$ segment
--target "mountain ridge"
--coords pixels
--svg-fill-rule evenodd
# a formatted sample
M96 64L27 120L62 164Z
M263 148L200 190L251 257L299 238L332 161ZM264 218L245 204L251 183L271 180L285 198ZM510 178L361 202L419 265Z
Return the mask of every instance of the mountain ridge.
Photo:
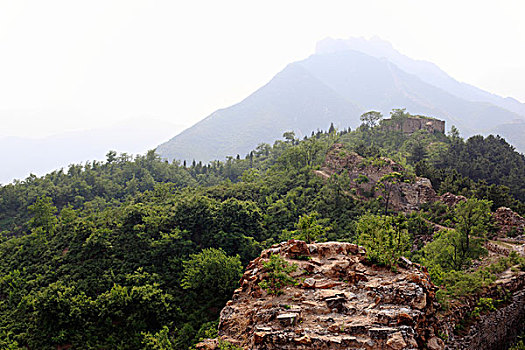
M159 155L168 160L207 161L245 154L261 143L274 141L285 131L293 131L301 137L317 129L327 128L332 121L336 127L358 127L360 114L368 110L377 110L386 115L394 108L405 108L412 114L430 115L445 120L449 126L456 125L467 137L480 132L485 134L494 129L506 131L498 125L525 121L523 116L490 102L486 91L479 95L478 101L471 101L427 82L419 76L406 71L385 57L379 58L346 47L323 53L316 53L303 60L291 63L266 84L235 105L217 111L157 148ZM442 71L434 63L429 63L448 84L459 84L459 94L465 95L469 89ZM507 133L503 135L519 147L519 140L514 133ZM505 100L520 104L517 100L496 96L497 101ZM297 65L304 69L298 71ZM421 60L424 67L428 64ZM394 50L401 57L405 57Z
M3 166L0 172L0 183L8 183L16 179L23 179L31 174L42 175L57 169L65 168L70 164L92 160L104 160L106 153L110 150L132 154L141 154L155 147L158 142L159 138L169 138L171 133L182 130L183 126L157 120L134 118L120 122L111 126L94 129L73 131L37 138L33 138L14 136L0 136L0 156L3 161Z
M441 88L463 98L473 101L481 101L490 102L522 116L525 116L525 104L512 97L503 97L493 93L486 91L467 83L459 81L450 76L437 65L431 61L413 59L401 53L394 48L392 44L377 37L374 37L369 40L362 38L336 39L326 38L317 43L316 48L316 53L324 53L342 51L351 49L365 53L371 56L379 58L383 57L394 63L400 68L405 71L420 77L425 81L433 85Z
M228 155L245 154L262 142L270 142L281 137L283 131L294 129L298 135L303 136L315 129L322 128L328 128L331 122L342 127L347 113L357 116L359 109L301 67L293 63L288 65L265 85L240 102L230 107L218 110L198 123L200 130L194 126L187 129L176 136L180 141L174 145L166 142L157 148L157 152L163 157L172 149L186 142L200 143L200 147L211 152L211 156L206 157L202 152L195 152L195 156L180 158L190 161L194 159L206 161L222 158ZM290 79L294 80L301 79L301 84L310 84L315 90L318 98L331 99L330 107L324 109L325 105L311 105L312 101L308 101L309 96L294 92L293 86L281 85ZM277 103L268 103L263 110L257 107L255 113L249 110L250 105L254 103L267 103L266 97L277 96L283 93L284 88L288 94L288 99L281 100ZM214 132L216 128L222 128L221 133L213 136L226 144L223 153L214 152L215 146L207 137L202 135ZM255 123L252 129L234 130L235 126L229 125L233 122L242 123ZM274 129L260 137L260 141L254 144L252 139L263 132L277 122L281 128ZM324 118L324 125L319 125L318 118L308 125L308 118L316 116L318 111ZM306 127L294 127L299 116L306 116ZM242 132L247 133L249 137L240 143L234 138ZM285 119L275 118L268 121L264 119L271 114L279 116L286 112ZM227 125L222 124L229 113L234 113ZM304 111L297 111L297 106L290 113L288 107L295 104ZM239 111L244 112L248 109L248 114L234 114ZM253 113L263 119L257 119L249 113ZM168 159L181 159L167 156ZM247 119L242 118L247 115ZM353 122L358 122L356 118Z

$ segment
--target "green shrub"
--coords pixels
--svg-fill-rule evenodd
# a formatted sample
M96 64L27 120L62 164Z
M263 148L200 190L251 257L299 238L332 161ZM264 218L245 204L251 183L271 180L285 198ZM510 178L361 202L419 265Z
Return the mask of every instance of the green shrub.
M368 177L365 175L361 174L360 173L356 179L355 178L355 183L357 184L368 183L370 181Z
M221 350L244 350L240 347L235 345L230 343L230 342L223 340L219 338L218 345L218 349Z
M494 300L491 298L480 298L477 304L477 305L471 313L471 317L475 317L473 318L479 317L481 313L486 312L494 311L497 309L496 308L494 304Z
M317 212L313 212L306 215L301 215L298 222L293 226L297 229L291 232L293 238L303 240L309 243L314 242L325 235L330 228L325 226L321 225L319 220L317 220L318 214Z
M401 256L407 253L410 245L410 237L407 230L404 216L400 215L396 217L386 216L381 216L368 214L362 216L357 223L357 231L359 235L358 240L359 244L365 247L367 258L372 262L389 267L394 267Z
M508 349L509 350L525 350L525 344L524 340L519 340L516 344Z
M285 286L290 285L295 285L297 284L296 280L289 275L290 273L294 272L297 268L297 264L290 264L278 255L272 254L270 257L269 261L263 263L263 267L267 272L267 276L264 280L259 283L259 286L264 289L270 294L274 294L277 295L282 294L282 290Z

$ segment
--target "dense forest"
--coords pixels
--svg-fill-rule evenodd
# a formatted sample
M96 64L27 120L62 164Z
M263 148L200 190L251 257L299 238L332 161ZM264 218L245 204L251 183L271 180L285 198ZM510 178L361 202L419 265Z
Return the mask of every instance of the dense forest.
M271 244L294 237L309 240L338 240L358 242L366 247L371 259L379 264L395 265L395 256L405 255L428 266L434 282L442 287L440 298L444 306L452 298L471 293L490 281L499 270L514 265L525 268L523 259L514 255L482 270L468 270L473 262L485 253L480 242L495 229L489 220L491 212L503 205L525 215L525 157L498 136L462 138L454 127L448 135L423 130L410 134L385 128L380 115L368 113L362 116L363 124L355 130L315 131L299 140L293 132L287 132L272 145L262 144L246 155L235 155L223 161L182 163L162 161L154 151L138 156L108 152L106 161L73 165L41 177L34 176L0 187L0 345L2 349L53 349L70 346L85 349L189 349L203 337L213 337L220 311L232 294L247 263ZM341 174L324 179L313 172L322 167L327 153L336 142L371 162L387 157L402 165L404 178L428 177L438 194L449 192L467 197L467 201L453 208L436 203L411 214L397 213L385 206L383 196L373 196L364 201L348 191L348 180ZM420 236L433 233L429 220L450 227L428 244L411 250ZM378 237L397 234L402 245L377 247ZM403 110L393 110L391 120L398 121L411 116ZM450 248L459 242L462 249L452 256Z

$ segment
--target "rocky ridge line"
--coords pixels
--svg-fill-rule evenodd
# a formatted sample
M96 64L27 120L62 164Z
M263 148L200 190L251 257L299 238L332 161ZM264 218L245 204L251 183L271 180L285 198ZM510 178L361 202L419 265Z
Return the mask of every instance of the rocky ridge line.
M402 174L406 169L389 158L383 157L371 161L361 156L354 152L346 150L343 144L336 143L331 148L327 154L322 169L314 171L319 177L328 178L335 174L344 174L348 176L350 180L350 191L354 192L359 198L364 199L377 196L382 193L376 187L381 178L386 175L397 172ZM437 196L429 179L421 177L417 177L408 182L401 181L395 184L392 189L389 208L396 211L411 212L419 209L421 204L437 200Z
M437 350L445 348L442 340L437 337L435 311L438 305L435 301L435 286L431 284L429 276L422 267L405 259L404 265L395 272L383 267L374 266L366 261L364 249L351 243L335 242L308 244L302 241L292 240L272 246L249 264L241 280L241 287L235 291L232 299L222 311L219 326L219 338L246 349L414 349L425 348ZM290 275L297 281L297 285L286 287L281 295L270 294L258 285L269 275L263 264L273 254L279 255L290 264L297 264L297 270ZM217 349L217 340L200 343L197 349Z

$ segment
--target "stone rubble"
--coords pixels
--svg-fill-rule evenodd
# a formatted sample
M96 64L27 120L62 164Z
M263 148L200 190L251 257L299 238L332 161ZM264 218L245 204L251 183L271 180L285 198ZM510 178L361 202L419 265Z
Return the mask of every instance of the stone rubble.
M505 207L499 207L493 215L494 220L498 228L498 236L503 237L507 237L510 233L514 236L523 235L525 232L525 219L515 212L509 208Z
M345 174L351 179L350 187L359 197L366 198L371 196L376 197L382 193L375 187L383 176L395 172L404 172L404 168L390 159L382 157L377 160L370 163L356 153L344 149L343 144L334 144L327 154L324 165L321 169L316 171L319 176L327 178L335 174ZM407 182L399 182L393 186L389 207L396 211L410 212L419 209L421 204L435 201L437 196L429 179L425 178L417 177L413 181Z
M443 342L437 337L435 311L438 306L435 300L436 287L430 283L429 276L422 267L406 259L396 272L366 262L364 249L354 244L338 242L307 244L302 241L290 240L263 251L260 257L250 263L241 280L241 287L235 291L232 299L221 312L219 331L220 338L244 349L418 349L423 348L444 349ZM293 286L285 287L281 295L270 294L258 285L267 275L263 264L273 254L278 254L290 264L297 264L297 270L290 275L298 282ZM198 349L215 349L218 342L209 341L198 344Z
M442 202L450 207L452 207L456 205L461 202L467 201L467 198L461 195L456 195L449 192L447 192L437 198L437 200Z

